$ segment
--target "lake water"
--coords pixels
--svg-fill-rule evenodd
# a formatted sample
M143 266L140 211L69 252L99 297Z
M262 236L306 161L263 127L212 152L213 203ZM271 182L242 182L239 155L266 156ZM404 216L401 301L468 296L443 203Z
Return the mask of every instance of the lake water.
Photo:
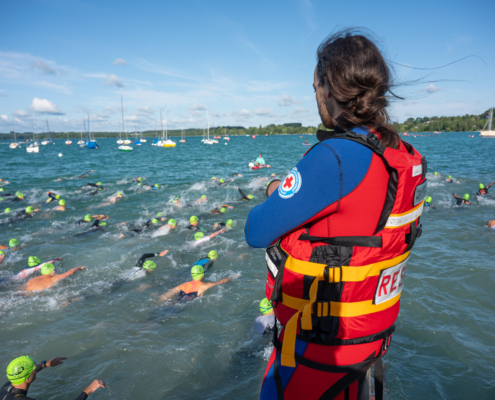
M264 200L264 181L273 171L281 179L299 160L307 149L299 136L232 137L228 144L202 145L199 137L173 148L155 148L150 140L130 153L119 152L114 139L101 139L99 151L64 145L62 139L52 146L40 146L40 154L28 154L24 148L15 151L0 143L1 177L10 181L5 192L23 191L29 204L44 204L47 189L62 195L67 202L66 212L50 212L48 205L32 219L0 226L0 245L16 237L25 247L7 256L0 266L0 277L21 271L31 254L43 260L64 257L56 266L62 272L79 265L89 267L48 290L31 297L20 296L21 283L0 285L0 366L2 371L13 358L27 353L37 361L58 356L69 357L64 365L41 372L28 395L45 399L72 399L94 379L102 379L110 386L91 395L95 399L257 399L271 347L270 337L256 337L251 330L254 319L259 315L258 305L265 292L266 267L263 250L250 248L244 240L243 226L250 209ZM480 182L487 184L495 180L494 160L495 140L468 137L469 133L451 133L436 137L407 138L428 159L428 191L436 208L423 213L423 235L416 243L409 265L396 332L386 359L386 399L493 399L495 382L495 299L494 280L495 230L487 229L487 221L495 218L495 194L479 200L475 194ZM161 305L156 296L189 279L191 264L213 248L221 255L206 275L206 282L231 276L234 280L209 290L204 297L185 303ZM198 248L191 245L193 233L185 229L190 215L200 215L225 202L240 200L236 185L254 196L254 201L236 203L225 215L204 217L199 224L211 230L213 223L232 218L235 228ZM140 226L159 211L178 221L178 229L161 236L146 234L118 240L119 234ZM151 274L112 290L111 282L123 276L144 253L157 252L169 249L167 256L153 259L159 267ZM105 231L74 237L85 228L73 224L87 213L110 215ZM94 197L77 192L85 182L102 182L107 191ZM180 194L182 203L199 199L204 193L208 198L206 205L176 208L169 201ZM228 178L234 172L244 175L232 184L220 188L210 185L211 176ZM273 169L252 171L246 165L261 152ZM145 176L149 184L160 183L160 189L144 192L131 183L136 176ZM455 207L451 192L471 194L473 206ZM122 190L125 197L112 206L97 207L110 195ZM72 178L92 169L96 171L83 180ZM457 183L445 184L445 175L452 175ZM315 136L304 136L314 144ZM444 176L434 177L433 170ZM150 286L141 291L143 282Z

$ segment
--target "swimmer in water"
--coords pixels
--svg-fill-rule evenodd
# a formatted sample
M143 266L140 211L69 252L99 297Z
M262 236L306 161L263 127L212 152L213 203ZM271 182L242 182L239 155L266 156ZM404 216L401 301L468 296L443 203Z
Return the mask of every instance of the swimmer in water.
M27 395L30 385L36 380L38 372L46 368L60 365L68 358L62 357L54 358L48 361L42 361L37 365L31 357L26 355L17 358L10 362L7 368L7 378L10 380L0 388L0 400L35 400ZM77 396L75 400L84 400L98 389L107 387L102 380L95 380Z
M437 174L439 173L435 171L434 174L434 176L438 176L440 177L443 175Z
M478 196L484 196L488 194L488 189L495 184L495 182L493 182L486 186L484 184L480 183L479 186L479 190L477 193Z
M207 201L207 197L206 195L202 195L200 199L194 201L188 204L190 206L195 205L195 203L202 203Z
M13 211L12 210L12 209L8 207L3 211L4 214L8 214Z
M231 209L235 208L233 206L225 205L221 205L221 208L217 207L209 212L212 214L218 214L225 213L229 207L230 210Z
M106 219L110 219L110 217L106 215L94 215L86 214L83 219L78 220L75 224L80 225L82 225L93 221L93 219L101 220Z
M456 205L459 206L464 204L468 205L472 204L468 201L470 197L468 193L464 194L462 198L458 196L454 193L452 193L452 195L456 200Z
M488 227L494 229L495 229L495 220L492 220L488 221Z
M144 233L146 231L151 230L148 228L157 227L160 221L160 220L156 218L155 218L148 220L142 228L136 229L131 229L129 232L123 233L117 238L120 239L133 236L135 235ZM126 225L126 223L124 222L120 224Z
M41 262L39 258L35 256L30 256L28 259L28 267L24 268L19 273L4 277L0 278L0 283L18 281L26 279L42 268L46 264L52 263L54 262L63 260L63 258L54 258L50 260L45 262Z
M42 291L50 288L55 285L59 281L65 279L70 276L74 274L78 271L88 269L85 267L80 266L71 269L65 273L56 275L55 265L48 263L41 268L41 274L43 275L31 279L25 286L24 289L29 292Z
M265 160L263 158L261 153L260 153L258 158L256 159L255 164L257 166L264 166L265 164Z
M16 195L9 193L5 193L5 189L2 187L0 187L0 194L1 200L7 200L4 198L9 197L13 197Z
M0 264L1 264L5 257L5 252L1 250L0 251Z
M203 282L205 272L202 266L198 265L194 265L191 270L192 281L184 283L170 290L159 297L160 302L171 298L178 294L179 296L179 300L184 299L193 299L202 296L205 291L215 286L223 284L227 282L233 278L225 278L217 282L207 283Z
M112 196L107 199L108 201L99 205L98 207L110 206L111 205L116 203L119 199L123 198L123 194L122 192L118 192L115 196Z
M58 204L60 204L52 209L52 210L57 211L65 211L66 209L66 201L62 199L61 199Z
M86 178L86 176L90 173L95 171L93 170L89 170L91 171L88 171L81 175L76 178L78 179L82 179Z
M251 194L250 194L246 196L243 191L239 188L237 187L236 189L238 190L242 197L241 200L244 201L249 201L253 199L255 197Z
M156 257L162 257L166 255L170 250L165 250L159 253L147 253L142 255L138 260L133 268L121 279L114 282L114 285L119 284L139 278L147 275L157 268L156 263L150 260L146 260L149 258Z
M424 206L425 208L434 209L434 207L435 206L431 205L432 199L430 196L427 196L424 201Z
M74 235L75 237L85 235L96 231L106 226L107 224L106 222L102 221L103 217L102 219L95 219L94 221L88 230L85 231Z
M216 259L218 259L219 255L218 254L215 250L211 250L208 254L207 257L203 257L192 264L194 265L192 266L197 265L201 266L204 270L206 272L213 264Z
M262 315L257 317L254 322L253 329L254 332L259 335L263 335L266 333L272 332L274 330L275 320L272 302L265 298L259 303L259 309Z
M450 174L446 180L446 183L454 183L454 181L451 175Z
M203 243L205 243L209 241L218 235L221 234L225 233L226 229L224 228L218 231L217 231L205 236L203 232L196 232L194 236L195 241L192 246L197 246Z
M24 210L20 211L19 213L12 217L6 220L8 221L3 223L12 223L21 220L31 217L33 217L35 212L39 212L40 210L41 209L36 209L31 206L29 206Z
M0 250L13 251L17 251L20 245L20 244L18 240L14 238L10 240L8 246L2 245L0 245Z
M61 196L52 192L48 191L47 190L48 200L47 198L46 203L56 200L60 200L61 198Z
M232 229L233 227L233 221L232 219L228 219L224 224L224 222L216 223L214 224L213 229L214 230L215 230L220 227L227 227Z
M17 192L15 197L11 200L12 202L15 201L21 201L25 200L25 197L23 193Z
M171 203L175 204L176 206L180 207L180 198L181 197L177 196L172 200L171 199Z
M2 185L9 184L9 182L1 178L0 179L0 184Z
M177 223L175 219L169 219L166 225L161 226L158 230L169 229L169 230L173 230L177 227Z
M102 183L100 182L96 182L98 183L87 183L80 188L84 189L93 188L97 188L102 187Z
M199 222L199 221L198 217L193 215L193 216L190 217L190 225L185 229L192 230L197 230L201 231L206 232L206 230L198 226Z
M145 177L136 177L134 180L134 182L137 182L139 186L141 184L143 180L147 180L146 179Z

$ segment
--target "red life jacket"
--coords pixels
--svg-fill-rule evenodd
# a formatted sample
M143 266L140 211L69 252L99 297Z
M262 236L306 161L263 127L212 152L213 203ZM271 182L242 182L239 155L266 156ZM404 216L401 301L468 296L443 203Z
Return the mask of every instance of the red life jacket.
M401 141L397 150L383 146L377 136L371 133L366 136L347 132L342 134L332 134L329 138L352 140L369 148L381 158L389 174L386 199L374 235L367 236L316 237L309 235L309 224L284 235L278 242L267 249L266 254L268 273L266 296L273 301L276 317L285 328L281 359L282 366L295 367L294 350L296 338L307 342L325 345L368 343L389 337L394 329L394 323L399 313L401 292L404 285L405 270L411 249L422 231L419 221L423 208L427 185L425 177L427 167L425 158L408 143ZM326 265L309 261L314 252L323 250L327 252ZM329 134L319 130L318 136Z

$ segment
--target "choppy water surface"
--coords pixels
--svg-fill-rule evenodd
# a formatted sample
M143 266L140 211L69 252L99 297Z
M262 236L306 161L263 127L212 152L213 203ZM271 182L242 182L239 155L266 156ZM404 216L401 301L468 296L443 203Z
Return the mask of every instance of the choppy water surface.
M44 204L47 189L61 194L68 204L67 212L50 212L48 205L33 219L0 226L0 244L14 237L22 241L24 248L8 256L0 266L0 277L21 271L32 254L44 260L63 256L57 270L64 271L79 265L89 267L47 291L30 297L19 296L21 283L0 286L0 362L2 370L12 358L28 353L37 361L58 356L69 357L64 365L42 372L29 393L47 399L73 398L95 378L103 379L110 387L96 392L91 398L256 399L271 348L270 337L255 337L250 330L258 313L258 301L263 298L266 273L263 250L248 248L243 235L244 222L250 209L264 200L264 181L258 181L274 172L283 177L307 150L299 136L256 137L233 137L228 144L204 145L195 137L173 149L151 147L150 141L131 153L118 152L115 140L100 140L100 150L87 150L57 142L56 146L42 146L38 155L0 145L1 177L10 180L7 192L23 191L29 203ZM495 299L493 262L495 231L486 227L487 220L495 218L495 193L478 201L475 195L479 182L486 184L495 180L493 154L495 140L468 137L467 133L407 139L429 159L429 193L436 208L423 213L423 236L418 240L409 264L402 306L393 343L386 359L386 398L395 399L493 398L495 379ZM207 282L230 276L235 279L211 290L203 297L187 303L160 305L156 296L189 279L190 265L213 248L221 255L207 274ZM227 217L237 222L234 229L199 248L192 248L192 233L185 229L190 216L203 214L225 201L239 200L235 185L256 196L253 202L240 202L224 216L207 216L200 224L207 228ZM159 210L178 221L178 229L161 236L144 235L118 240L120 233L142 224ZM143 253L171 250L164 258L153 258L159 267L151 275L112 289L109 283L125 274ZM110 215L105 231L76 237L72 236L84 229L73 224L87 213ZM102 181L107 191L92 198L76 192L84 183ZM183 202L195 200L205 193L209 202L198 207L176 208L169 201L178 194ZM245 175L234 183L220 189L209 184L211 176L228 178L233 171ZM160 190L143 192L131 184L136 176L146 176L148 184L160 183ZM250 171L246 165L261 152L273 169ZM474 203L471 207L455 207L450 193L469 193ZM121 190L125 197L115 205L98 208L105 198ZM92 168L96 171L83 181L71 178ZM458 183L446 184L443 179L450 173ZM433 177L433 171L438 171L443 177ZM66 303L81 296L83 300Z

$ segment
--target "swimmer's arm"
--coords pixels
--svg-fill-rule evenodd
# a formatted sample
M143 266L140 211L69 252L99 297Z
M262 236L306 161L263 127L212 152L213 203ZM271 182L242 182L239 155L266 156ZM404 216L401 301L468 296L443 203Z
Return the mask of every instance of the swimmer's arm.
M247 196L245 195L241 189L237 187L237 189L241 195L243 199L248 200L249 200Z
M495 183L495 182L490 183L487 187L486 185L486 189L487 189L494 185Z
M214 262L213 260L210 260L204 264L203 267L203 268L205 272L212 266Z
M110 219L110 217L106 215L93 215L92 218L97 218L99 220L106 219Z
M157 253L147 253L143 255L142 255L138 261L137 262L135 266L139 268L141 268L143 264L146 259L154 257L160 255Z
M222 207L227 208L234 209L234 207L232 206L226 205L222 205Z
M211 239L220 234L221 234L225 233L226 229L224 229L226 228L222 229L209 235L210 240Z
M59 275L55 275L53 278L54 282L57 282L66 278L74 274L78 271L87 269L87 267L84 267L80 266L71 269L65 273Z
M173 297L179 293L182 288L183 285L182 284L178 286L172 289L171 289L159 297L159 300L162 301L169 299Z
M461 199L461 197L460 197L454 193L452 193L452 196L457 199Z
M223 284L231 280L232 278L228 277L230 278L225 278L217 282L206 283L201 286L198 291L198 295L200 295L210 288L214 287L215 286Z
M0 250L5 250L10 248L8 246L0 245Z

